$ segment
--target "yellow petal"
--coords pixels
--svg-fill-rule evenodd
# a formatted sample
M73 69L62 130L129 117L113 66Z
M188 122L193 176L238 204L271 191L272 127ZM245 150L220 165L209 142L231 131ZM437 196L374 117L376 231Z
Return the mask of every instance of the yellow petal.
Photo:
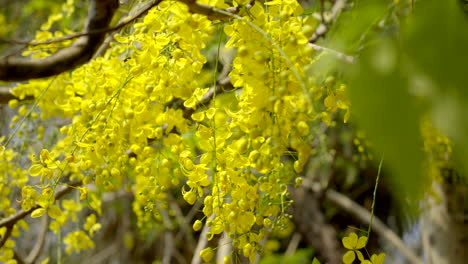
M205 116L205 112L200 112L192 114L192 119L198 122L200 122L204 120Z
M215 108L211 108L207 110L206 113L207 118L212 119L216 112L216 109Z
M62 212L59 207L55 205L51 205L48 209L48 214L51 218L56 219L62 215Z
M29 170L29 174L34 177L39 176L40 176L43 168L43 166L39 164L35 164L31 166Z
M31 213L31 217L33 218L37 218L42 216L46 211L46 209L44 208L39 208L35 210Z
M343 260L344 264L349 264L353 263L353 262L355 259L355 255L354 251L350 251L346 252L343 256Z

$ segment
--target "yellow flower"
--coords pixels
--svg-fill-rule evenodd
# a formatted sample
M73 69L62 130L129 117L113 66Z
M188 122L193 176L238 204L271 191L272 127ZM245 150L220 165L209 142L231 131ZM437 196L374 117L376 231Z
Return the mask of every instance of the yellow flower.
M202 261L208 262L212 260L214 256L214 250L210 247L203 249L200 253L200 257L204 260Z
M43 149L40 153L40 162L41 163L32 165L29 169L29 174L34 177L41 176L41 180L42 182L44 176L48 178L48 179L52 178L54 170L58 168L59 163L58 161L54 161L54 154L45 149Z

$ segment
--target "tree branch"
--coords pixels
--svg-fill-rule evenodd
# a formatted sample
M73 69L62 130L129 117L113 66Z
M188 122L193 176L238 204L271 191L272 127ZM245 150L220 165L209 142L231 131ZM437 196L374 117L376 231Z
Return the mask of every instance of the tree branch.
M10 226L5 227L7 228L5 233L2 237L0 241L0 248L4 247L3 246L11 235L11 233L13 228L14 227Z
M18 221L22 219L40 207L38 204L31 209L27 211L21 210L19 211L13 215L0 221L0 227L13 227L14 224ZM76 182L70 183L64 188L56 193L55 197L55 201L60 199L65 195L71 192L74 187L80 186L82 185L82 181L78 181Z
M310 44L316 42L319 38L324 36L328 31L330 27L331 26L327 25L327 20L328 22L329 23L335 21L343 8L345 7L347 0L336 0L335 3L332 8L331 11L330 15L326 19L322 19L321 23L317 28L312 36L309 40ZM323 14L322 17L323 18Z
M99 34L87 35L81 37L71 46L63 49L48 57L40 59L14 58L7 57L0 60L0 80L9 81L19 81L37 78L48 77L53 76L72 69L85 63L90 60L103 41L104 40L105 32ZM85 27L85 32L88 33L108 28L114 14L118 7L118 0L92 0L89 8L87 21Z
M215 8L211 6L202 4L196 3L196 0L177 0L180 2L185 3L188 7L190 12L193 13L201 14L207 16L208 19L213 20L221 20L223 21L232 19L233 18L229 16L215 11ZM226 12L233 13L233 14L238 12L240 10L236 7L230 7L225 10Z
M208 243L208 240L206 236L210 228L205 224L200 235L199 240L195 249L194 254L192 259L191 264L198 264L202 263L202 260L199 253L205 248ZM210 217L211 220L214 217Z
M44 245L45 239L47 234L49 221L49 217L46 215L42 220L42 228L40 233L38 236L36 243L33 248L29 255L26 257L25 262L28 263L35 263L35 262L39 256L42 249Z

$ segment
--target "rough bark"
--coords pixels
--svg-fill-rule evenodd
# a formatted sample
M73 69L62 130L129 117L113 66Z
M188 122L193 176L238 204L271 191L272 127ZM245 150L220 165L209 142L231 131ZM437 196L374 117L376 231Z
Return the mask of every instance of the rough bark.
M317 252L323 262L324 263L333 264L337 264L341 263L341 257L342 253L336 231L333 226L332 226L327 223L319 205L319 200L317 196L304 188L299 188L297 189L291 190L292 196L292 200L294 200L293 215L293 219L295 224L305 239Z
M459 184L450 184L446 182L434 182L432 186L432 192L427 199L427 207L423 214L422 220L423 226L423 244L425 259L427 264L461 264L466 263L467 259L468 245L468 220L465 214L466 186Z

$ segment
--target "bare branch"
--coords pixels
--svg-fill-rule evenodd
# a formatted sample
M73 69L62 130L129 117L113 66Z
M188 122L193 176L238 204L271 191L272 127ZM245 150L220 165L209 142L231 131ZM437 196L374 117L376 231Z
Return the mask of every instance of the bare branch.
M323 19L323 12L321 12L322 14L322 20L320 25L318 26L313 35L309 40L310 44L316 42L319 38L324 36L328 31L330 27L327 23L334 22L337 18L343 8L345 7L347 0L336 0L327 19Z
M232 238L231 240L226 232L224 232L221 237L218 243L218 247L216 257L216 263L223 263L224 261L224 257L229 256L232 252Z
M198 264L202 263L202 260L199 253L205 248L208 243L208 240L206 236L210 228L205 224L200 235L199 240L195 249L193 258L192 259L191 264ZM210 217L211 220L214 217Z
M286 256L290 256L294 254L296 251L302 238L301 234L297 232L295 232L292 237L289 243L285 253Z
M43 217L42 222L42 228L40 233L38 236L36 243L33 248L29 255L26 257L25 262L28 263L35 263L35 262L39 256L42 249L44 245L45 240L48 229L49 222L49 218L47 215Z
M9 81L19 81L37 78L48 77L53 76L72 69L85 63L90 60L103 41L106 32L102 32L101 34L97 34L82 36L71 46L63 49L48 57L40 59L14 58L7 57L0 60L0 80ZM118 7L118 0L92 0L89 8L87 21L85 27L85 33L106 29L111 21L114 14Z
M14 224L18 221L22 219L40 207L38 204L31 209L27 211L21 210L9 217L1 220L0 223L0 227L13 227ZM82 181L76 181L78 182L69 183L66 187L59 191L55 194L55 200L59 200L60 199L65 195L72 191L73 188L82 185Z
M162 260L162 264L170 264L174 249L174 245L173 236L171 231L165 231L164 234L164 251Z

